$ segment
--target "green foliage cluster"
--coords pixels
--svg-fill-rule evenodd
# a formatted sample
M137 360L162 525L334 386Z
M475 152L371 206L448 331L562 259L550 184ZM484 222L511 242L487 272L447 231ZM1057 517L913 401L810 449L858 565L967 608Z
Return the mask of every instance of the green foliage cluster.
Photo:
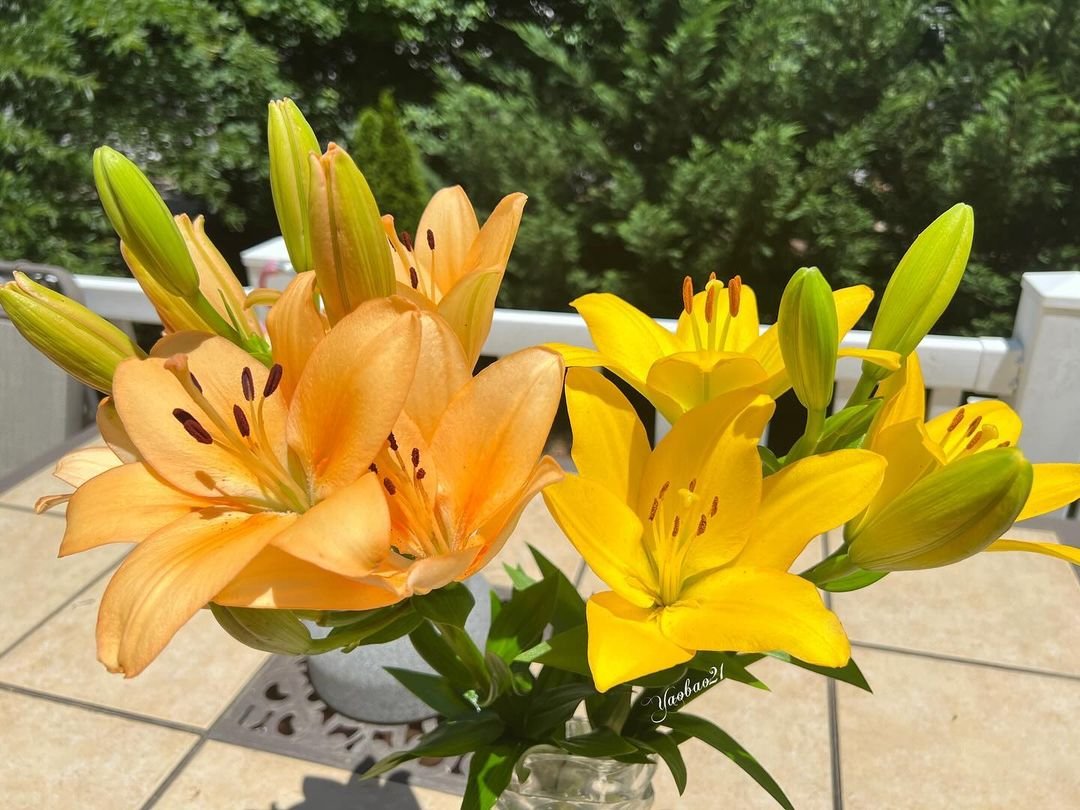
M1070 0L554 0L539 4L443 0L0 0L0 235L4 255L58 263L80 272L119 265L93 196L89 169L91 148L106 142L132 155L165 190L182 188L188 197L169 199L178 208L209 214L212 234L228 254L273 234L274 221L265 185L265 103L274 96L293 95L318 132L352 143L357 113L390 87L407 111L406 126L426 164L445 183L462 183L478 206L490 208L508 191L523 190L531 197L500 303L557 310L581 292L609 288L659 316L676 311L681 276L740 275L759 291L764 318L774 316L783 282L798 265L819 265L834 285L883 280L912 239L936 214L962 199L976 208L976 240L969 273L937 331L1000 333L1009 329L1023 271L1080 267L1077 231L1080 129L1080 6ZM383 194L415 194L412 168ZM411 202L382 205L406 220Z

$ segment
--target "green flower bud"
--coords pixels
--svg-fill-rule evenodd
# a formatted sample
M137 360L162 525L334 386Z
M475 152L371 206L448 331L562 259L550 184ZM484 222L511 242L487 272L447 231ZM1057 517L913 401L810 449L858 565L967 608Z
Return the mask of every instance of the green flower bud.
M1017 448L1009 447L979 452L951 463L919 480L858 529L848 540L850 560L863 569L874 571L916 570L950 565L980 552L1012 526L1028 498L1033 480L1032 466Z
M303 655L315 651L315 646L306 627L292 611L285 610L231 607L210 603L209 607L219 624L234 638L249 647L271 653L289 655Z
M269 103L268 136L270 163L270 177L273 200L279 224L294 270L299 273L312 269L312 259L308 221L310 174L309 155L320 153L318 141L312 129L294 102L288 98Z
M169 210L155 188L135 164L123 155L108 147L99 147L94 154L93 166L95 179L102 206L113 227L127 248L157 281L160 285L174 295L191 298L199 294L199 276L181 234Z
M107 394L111 392L113 375L119 363L128 358L142 358L146 355L123 331L77 302L30 280L24 273L16 272L13 281L0 287L0 304L19 332L36 348L77 380Z
M828 283L817 268L801 268L794 274L786 287L781 300L777 322L778 339L785 366L799 401L810 411L824 411L832 400L839 340L837 313L832 291Z
M967 264L973 237L974 220L972 207L959 202L941 215L916 238L894 271L886 288L873 327L868 348L897 351L903 358L911 353L932 328L954 296ZM864 361L862 375L879 381L889 374L888 370Z
M366 300L392 295L397 287L390 249L375 199L363 175L345 151L331 143L324 155L310 155L311 178L309 217L313 264L329 320L333 325Z

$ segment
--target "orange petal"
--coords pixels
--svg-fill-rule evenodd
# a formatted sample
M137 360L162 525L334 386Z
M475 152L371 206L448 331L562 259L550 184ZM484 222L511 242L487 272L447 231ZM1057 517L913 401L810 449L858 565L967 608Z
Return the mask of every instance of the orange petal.
M460 185L439 190L431 199L421 217L414 240L414 254L418 262L430 272L439 290L444 294L448 292L465 270L466 259L480 230L472 204ZM428 235L430 230L435 243L435 251L430 250Z
M316 278L313 271L297 274L267 315L267 329L271 342L274 360L284 368L281 387L287 401L291 398L305 366L314 348L323 338L328 328L326 318L320 311L315 299Z
M519 192L508 195L501 200L487 220L472 245L464 264L465 272L473 272L487 268L495 269L501 274L505 269L516 239L523 210L527 200L526 195Z
M421 340L416 370L404 409L426 440L430 441L440 418L454 395L469 381L472 364L467 361L458 337L443 318L433 313L423 312L421 316Z
M392 429L411 388L420 345L421 329L419 313L401 298L386 298L367 301L338 323L312 353L291 402L288 423L288 442L299 458L316 500L321 500L336 490L357 480L364 473Z
M494 270L481 270L462 277L438 304L438 311L450 324L462 344L470 369L475 365L490 332L496 300L503 272Z
M397 233L393 215L386 214L382 216L383 227L390 244L396 279L399 285L412 290L409 268L413 260L409 256ZM419 272L420 268L414 268Z
M288 554L272 545L264 549L212 598L215 603L231 606L304 610L368 610L393 604L404 598L379 577L367 577L359 581L343 577Z
M478 548L472 547L433 557L420 559L411 565L406 576L406 586L405 595L424 595L451 582L463 579L466 571L470 569L477 555Z
M144 464L135 462L118 466L92 478L77 489L70 500L65 531L59 554L62 557L105 544L121 542L140 542L155 532L195 510L214 505L210 500L192 496L163 482Z
M178 630L246 565L279 532L290 524L294 516L266 513L254 514L207 509L177 521L138 545L113 576L101 601L97 627L98 658L112 672L122 672L127 678L139 674L161 651Z
M274 545L292 555L344 576L359 577L368 575L390 553L390 518L379 477L368 473L351 484L341 488L300 516L294 524L275 538Z
M457 535L468 535L482 524L517 492L531 475L546 442L562 393L563 365L558 355L545 349L531 348L507 356L486 368L466 385L451 402L437 428L430 447L439 468L439 491L451 508Z
M141 461L138 453L119 416L112 397L106 397L99 403L96 414L96 423L99 431L104 441L122 462Z

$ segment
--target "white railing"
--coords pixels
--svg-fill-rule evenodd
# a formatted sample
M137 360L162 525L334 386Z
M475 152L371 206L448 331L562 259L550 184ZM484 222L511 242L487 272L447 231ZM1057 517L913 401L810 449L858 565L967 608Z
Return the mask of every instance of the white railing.
M1024 273L1015 329L1012 338L928 335L917 348L929 393L928 411L930 416L949 410L973 398L1000 398L1009 401L1022 416L1026 427L1020 444L1032 461L1080 461L1080 271ZM587 347L593 346L583 320L575 313L498 309L483 354L497 357L537 343L560 342ZM120 322L158 323L158 316L133 279L86 276L74 276L90 308L109 319ZM859 361L843 358L837 368L837 402L845 401L859 376ZM866 347L870 334L865 331L852 331L844 338L844 346ZM263 257L251 262L244 256L249 274L267 276ZM674 321L661 321L673 330Z

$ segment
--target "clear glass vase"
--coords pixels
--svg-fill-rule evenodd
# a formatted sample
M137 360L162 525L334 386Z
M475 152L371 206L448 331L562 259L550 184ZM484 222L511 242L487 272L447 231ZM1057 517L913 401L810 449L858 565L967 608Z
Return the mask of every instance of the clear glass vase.
M596 759L571 755L552 747L542 746L526 751L517 764L510 784L497 803L496 810L575 810L579 808L602 808L606 810L650 810L654 800L652 781L657 765L653 762L628 764L609 759Z

